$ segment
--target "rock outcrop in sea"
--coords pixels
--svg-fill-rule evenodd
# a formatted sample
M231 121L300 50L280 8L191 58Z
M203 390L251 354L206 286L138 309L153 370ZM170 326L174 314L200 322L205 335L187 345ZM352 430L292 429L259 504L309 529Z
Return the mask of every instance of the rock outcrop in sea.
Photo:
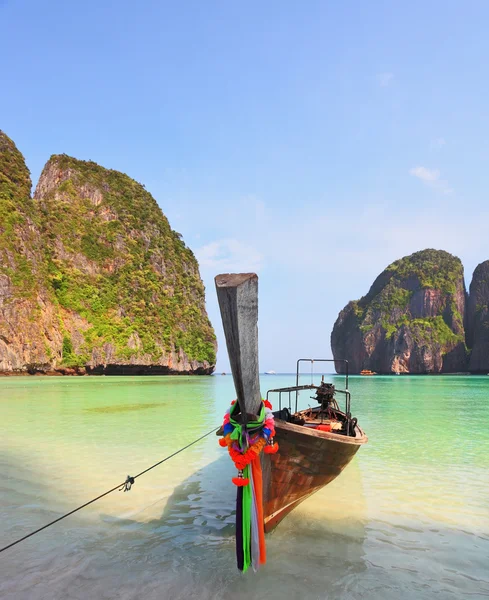
M0 373L57 373L156 374L179 373L210 374L215 369L216 339L205 309L204 289L195 257L177 232L173 231L155 200L141 185L124 174L63 155L52 156L45 166L32 198L30 176L23 157L11 139L0 131Z
M331 336L331 342L334 358L347 358L351 372L358 373L363 369L381 373L436 373L466 371L468 367L468 354L466 349L464 324L465 316L466 292L461 261L447 252L430 249L418 252L396 261L387 267L377 278L366 295L358 301L352 301L340 312ZM337 369L341 372L341 363L337 363Z
M469 289L470 293L467 305L467 317L466 321L467 333L467 345L471 348L471 352L469 366L469 370L474 373L489 373L489 260L478 265L475 270L473 276Z

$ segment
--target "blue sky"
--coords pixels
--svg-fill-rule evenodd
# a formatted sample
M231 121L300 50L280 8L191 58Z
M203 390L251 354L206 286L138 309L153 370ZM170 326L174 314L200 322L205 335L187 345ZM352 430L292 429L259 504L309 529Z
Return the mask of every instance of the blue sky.
M221 343L217 370L228 370L213 282L215 273L256 270L260 278L260 361L262 370L293 371L296 356L331 357L329 336L336 316L348 301L364 296L373 280L391 261L426 247L448 250L463 259L468 284L475 265L489 258L489 168L489 5L486 1L330 2L170 2L142 0L138 2L0 0L2 43L0 71L0 125L24 153L35 183L50 153L65 153L125 172L148 187L171 222L198 256L207 290L208 311Z

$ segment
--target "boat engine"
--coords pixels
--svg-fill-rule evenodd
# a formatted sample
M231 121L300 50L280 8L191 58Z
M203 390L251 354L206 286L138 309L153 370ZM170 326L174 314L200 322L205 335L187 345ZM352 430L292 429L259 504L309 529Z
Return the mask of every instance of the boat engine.
M322 381L320 385L316 391L316 396L312 398L317 401L317 403L321 405L322 410L325 411L331 406L337 406L334 396L335 394L335 387L333 384Z

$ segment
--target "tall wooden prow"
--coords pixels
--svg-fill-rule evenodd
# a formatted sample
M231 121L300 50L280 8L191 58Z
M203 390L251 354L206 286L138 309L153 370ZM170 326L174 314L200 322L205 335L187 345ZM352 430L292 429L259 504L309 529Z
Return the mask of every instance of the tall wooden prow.
M261 405L261 397L259 381L258 344L258 276L252 272L242 274L223 274L215 276L215 282L227 348L239 406L243 424L250 420L255 420Z

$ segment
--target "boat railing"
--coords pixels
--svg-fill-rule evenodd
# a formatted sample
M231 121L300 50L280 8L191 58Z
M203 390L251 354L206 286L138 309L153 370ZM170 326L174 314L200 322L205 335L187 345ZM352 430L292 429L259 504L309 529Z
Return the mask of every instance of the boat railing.
M296 386L299 386L299 379L301 375L305 376L307 374L299 372L301 363L310 363L311 367L310 371L307 375L311 377L311 385L315 376L314 369L315 363L334 363L336 367L336 362L344 363L345 369L345 390L336 390L346 395L346 414L349 415L350 411L351 397L348 388L349 364L347 359L323 359L301 358L297 360L296 367ZM296 396L295 413L297 410L299 391L297 391Z
M342 362L345 366L345 389L340 389L336 388L334 391L345 395L345 413L347 425L347 434L349 434L351 415L351 394L348 388L348 361L345 359L312 359L302 358L297 360L296 373L296 385L283 388L271 389L267 391L267 400L269 400L269 394L273 393L277 393L279 397L279 411L282 411L282 394L288 394L288 410L292 413L292 401L291 394L295 392L295 408L294 413L298 413L299 395L300 391L318 389L318 385L314 384L314 378L316 375L314 372L314 364L319 363ZM305 362L310 363L311 367L311 371L307 374L311 377L311 384L299 385L300 376L307 375L300 372L300 365Z
M339 392L340 393L345 394L345 414L347 418L346 422L347 424L347 435L350 435L351 417L351 393L347 390L335 389L335 392Z
M321 359L301 358L297 360L296 369L296 386L300 385L299 384L299 379L300 375L306 375L300 372L300 364L304 362L310 363L311 369L310 373L307 374L311 376L311 384L313 383L314 371L314 363L320 363L331 362L336 364L338 362L344 363L345 367L345 389L348 390L349 365L348 360L344 359Z
M319 389L319 386L312 384L306 384L308 385L294 386L282 388L271 389L267 391L266 398L269 402L269 395L275 393L279 395L279 405L276 415L282 412L283 408L289 410L289 416L292 411L291 393L295 392L298 393L304 390L315 390ZM335 393L338 392L345 395L345 406L346 426L346 434L349 435L351 431L353 431L351 423L351 393L347 390L335 389ZM282 408L282 394L288 394L288 406ZM294 413L298 413L298 396L296 396Z
M291 395L292 391L297 393L303 390L319 389L319 386L312 384L307 385L286 387L284 388L271 389L267 391L266 399L269 400L269 394L274 393L279 393L279 411L282 411L282 394L288 394L288 407L289 411L292 411ZM351 393L347 390L335 389L335 393L338 392L345 395L345 414L350 417L351 409ZM296 396L294 412L298 412L298 396Z
M318 386L311 384L307 384L309 385L293 386L283 388L271 389L267 391L266 399L269 400L269 393L279 393L279 410L282 410L282 394L288 394L288 407L289 411L292 411L291 393L296 392L295 411L297 413L297 396L298 392L302 390L306 390L317 389Z

